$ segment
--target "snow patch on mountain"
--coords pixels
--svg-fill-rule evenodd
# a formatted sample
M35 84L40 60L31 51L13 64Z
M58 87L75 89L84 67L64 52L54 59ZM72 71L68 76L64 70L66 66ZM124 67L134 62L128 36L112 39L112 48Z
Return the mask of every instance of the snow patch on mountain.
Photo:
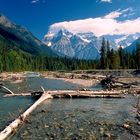
M98 59L100 56L100 51L102 43L102 39L103 37L107 40L108 40L110 44L110 48L112 48L115 50L117 50L120 46L123 48L124 48L131 45L130 44L139 37L140 37L140 33L138 33L130 35L105 35L100 37L94 36L96 35L92 32L82 32L74 33L69 31L63 27L59 28L54 27L54 28L51 26L48 32L44 37L43 42L53 49L54 50L62 55L76 58L81 59L87 59L85 60L94 59Z

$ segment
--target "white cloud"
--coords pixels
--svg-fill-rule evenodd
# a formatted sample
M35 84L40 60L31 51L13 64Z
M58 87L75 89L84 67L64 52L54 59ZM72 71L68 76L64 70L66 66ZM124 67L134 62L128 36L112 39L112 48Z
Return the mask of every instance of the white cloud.
M40 1L38 0L32 0L31 3L34 4Z
M100 2L105 2L112 3L112 0L100 0Z
M133 12L134 10L130 7L121 11L124 13L127 12Z
M108 14L109 15L103 16L106 18L110 19L114 19L120 17L122 14L123 17L127 17L133 15L134 15L134 10L130 7L128 8L123 10L119 9Z
M129 8L128 8L124 10L121 11L124 13L126 14L123 14L123 17L130 17L134 15L135 15L134 11L131 7Z
M46 4L46 0L32 0L31 3L31 4L35 4L39 2L44 4L45 2Z
M114 11L103 17L109 19L114 19L120 17L121 14L122 16L122 12L119 12L119 10L115 11Z
M119 21L115 18L117 18L124 15L128 10L129 9L121 10L119 8L119 10L112 12L102 17L92 18L85 19L73 21L66 21L58 23L56 23L50 26L49 34L50 33L55 33L59 31L59 30L63 28L68 30L69 31L73 33L89 32L93 32L96 36L109 35L125 35L134 34L138 32L140 33L140 18L135 19L131 20Z

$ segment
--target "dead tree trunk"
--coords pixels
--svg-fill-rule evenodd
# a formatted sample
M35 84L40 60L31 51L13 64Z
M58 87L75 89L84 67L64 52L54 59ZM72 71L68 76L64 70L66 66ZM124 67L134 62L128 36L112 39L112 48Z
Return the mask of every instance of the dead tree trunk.
M0 89L3 89L7 91L8 93L13 94L14 94L11 90L6 87L1 83L0 84Z
M15 132L16 129L22 124L24 124L22 123L26 120L27 116L29 116L37 107L38 106L44 101L47 99L53 98L52 97L50 94L46 93L44 93L34 104L30 107L22 114L8 126L0 133L0 140L4 140L6 139Z

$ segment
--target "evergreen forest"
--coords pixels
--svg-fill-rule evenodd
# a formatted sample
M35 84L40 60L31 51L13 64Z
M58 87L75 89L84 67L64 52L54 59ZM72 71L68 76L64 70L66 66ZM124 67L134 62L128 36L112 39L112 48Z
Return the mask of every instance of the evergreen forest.
M137 46L135 50L131 53L126 52L121 46L120 46L118 50L116 50L110 49L110 45L108 40L107 42L103 37L100 53L101 57L97 60L80 60L72 58L67 58L57 57L59 56L54 57L40 56L32 55L19 49L17 48L19 47L14 47L13 45L3 41L0 41L0 72L7 71L37 71L54 70L52 71L59 70L78 70L97 69L140 69L140 44L137 44Z

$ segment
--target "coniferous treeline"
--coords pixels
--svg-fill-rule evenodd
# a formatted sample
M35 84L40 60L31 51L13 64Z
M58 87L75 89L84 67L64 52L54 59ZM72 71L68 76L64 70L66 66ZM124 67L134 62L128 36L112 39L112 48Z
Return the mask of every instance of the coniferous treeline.
M70 58L55 57L39 56L34 56L21 50L17 48L19 47L14 47L12 43L8 44L6 43L8 42L0 41L0 72L7 71L26 71L24 70L34 71L53 70L66 70L85 69L95 69L99 63L95 60L96 61L88 60L90 61L74 59Z
M131 54L128 53L124 51L121 47L117 50L110 49L110 45L108 40L103 39L101 48L100 52L101 56L99 60L91 60L85 61L87 60L81 60L70 58L53 57L35 56L32 55L22 51L16 47L15 47L11 44L7 44L6 42L2 41L0 43L0 72L7 71L26 71L24 70L35 71L54 70L64 70L91 69L136 69L140 68L140 44L137 45L137 49Z
M109 41L105 41L105 40L103 37L102 44L100 52L101 57L100 58L100 68L103 69L139 69L140 67L140 44L137 44L136 50L135 50L131 53L126 52L121 46L120 46L118 50L116 50L110 49L110 46Z

